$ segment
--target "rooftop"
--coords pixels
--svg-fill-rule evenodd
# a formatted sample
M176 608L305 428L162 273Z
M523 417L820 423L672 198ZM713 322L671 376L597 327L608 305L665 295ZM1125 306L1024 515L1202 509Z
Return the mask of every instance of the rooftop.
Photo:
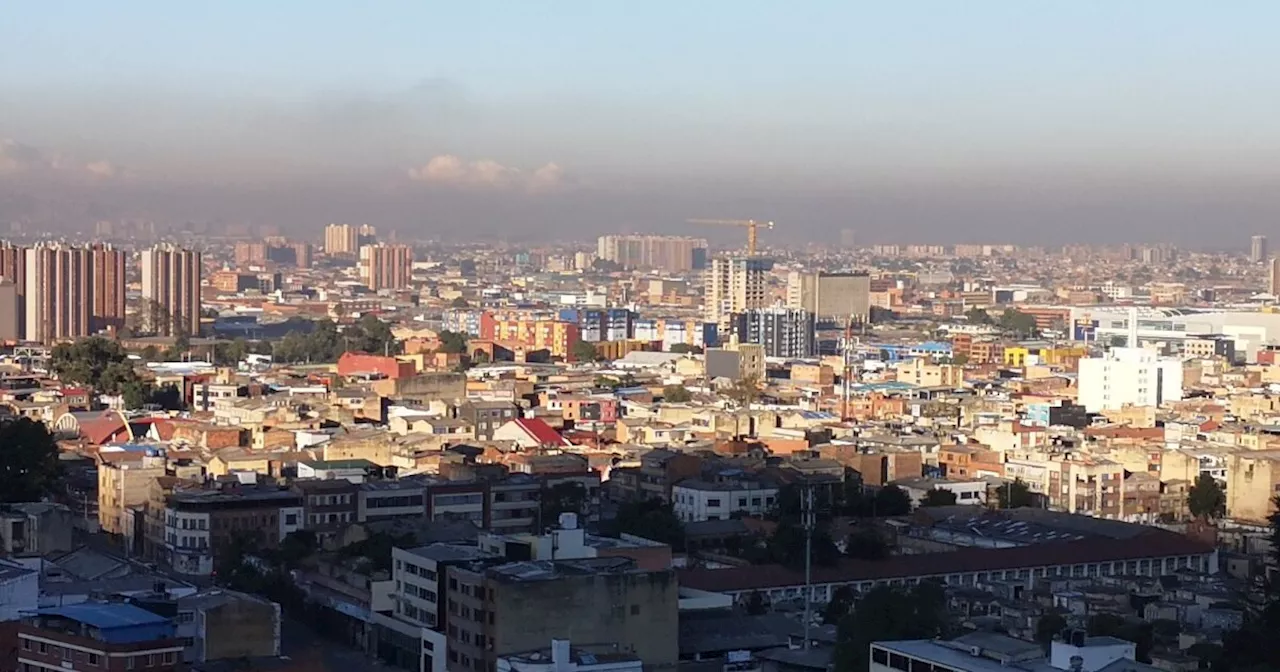
M169 619L131 604L121 603L86 603L43 609L37 613L43 616L58 616L103 629L127 628L138 626L170 623Z

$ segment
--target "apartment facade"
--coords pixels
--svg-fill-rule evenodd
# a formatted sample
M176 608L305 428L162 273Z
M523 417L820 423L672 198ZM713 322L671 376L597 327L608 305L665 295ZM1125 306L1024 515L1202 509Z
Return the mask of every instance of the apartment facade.
M376 244L360 247L359 252L360 271L363 282L371 291L405 289L409 287L412 277L413 250L407 245Z
M168 336L182 333L192 337L200 334L202 255L198 252L168 244L160 244L140 253L140 266L142 282L142 295L145 303L147 325L158 334Z

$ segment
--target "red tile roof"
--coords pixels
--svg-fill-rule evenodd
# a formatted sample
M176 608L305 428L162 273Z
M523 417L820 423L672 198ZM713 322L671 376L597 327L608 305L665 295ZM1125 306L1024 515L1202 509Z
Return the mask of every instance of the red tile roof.
M1214 552L1212 546L1176 533L1154 529L1131 539L1097 539L996 549L968 548L950 552L899 556L883 561L845 560L833 567L813 567L813 583L845 583L891 579L907 579L970 572L992 571L1203 554ZM804 585L804 574L777 564L724 569L691 569L678 571L680 585L715 592L726 592L787 587Z
M533 439L543 446L568 446L572 444L544 421L537 418L517 418L514 422Z

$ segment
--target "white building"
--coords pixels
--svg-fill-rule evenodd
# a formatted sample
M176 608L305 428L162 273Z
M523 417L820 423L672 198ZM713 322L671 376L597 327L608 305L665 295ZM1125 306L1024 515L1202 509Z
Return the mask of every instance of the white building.
M742 511L751 516L762 516L775 505L778 495L778 487L750 482L735 482L715 483L694 479L688 479L672 486L673 511L683 522L695 522L709 520L728 520L733 513Z
M597 654L582 650L572 650L569 640L552 640L550 648L499 657L496 662L496 672L641 672L643 668L641 660L633 654L621 653Z
M1136 340L1138 345L1158 347L1169 354L1182 353L1184 341L1211 335L1225 336L1234 342L1234 351L1248 361L1255 361L1258 350L1265 344L1280 342L1280 314L1244 311L1207 311L1191 308L1102 306L1071 307L1070 328L1072 340L1094 342L1104 345L1135 345L1131 325L1137 327Z
M934 489L943 490L953 493L956 497L956 505L984 505L987 500L987 482L982 480L959 480L935 478L913 478L897 480L892 483L903 489L911 498L914 507L919 505L929 491Z
M1159 407L1164 402L1183 399L1183 373L1181 360L1160 357L1155 352L1140 348L1113 348L1101 357L1080 359L1078 378L1078 401L1089 412L1117 409L1130 405Z
M1111 637L1088 637L1081 633L1070 633L1068 642L1054 641L1047 660L1038 644L1017 639L1001 634L976 632L950 640L910 640L874 642L870 648L869 672L885 672L920 669L949 670L955 672L1006 672L1056 670L1082 672L1098 672L1105 669L1124 670L1128 672L1154 672L1160 668L1135 661L1136 647L1134 643Z

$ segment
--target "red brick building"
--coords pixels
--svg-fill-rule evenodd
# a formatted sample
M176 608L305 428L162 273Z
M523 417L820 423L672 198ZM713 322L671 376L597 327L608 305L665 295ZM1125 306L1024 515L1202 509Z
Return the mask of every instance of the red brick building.
M393 357L389 357L350 352L346 352L339 359L337 369L339 375L344 376L379 374L389 379L409 378L416 374L415 365L411 362L401 361Z

